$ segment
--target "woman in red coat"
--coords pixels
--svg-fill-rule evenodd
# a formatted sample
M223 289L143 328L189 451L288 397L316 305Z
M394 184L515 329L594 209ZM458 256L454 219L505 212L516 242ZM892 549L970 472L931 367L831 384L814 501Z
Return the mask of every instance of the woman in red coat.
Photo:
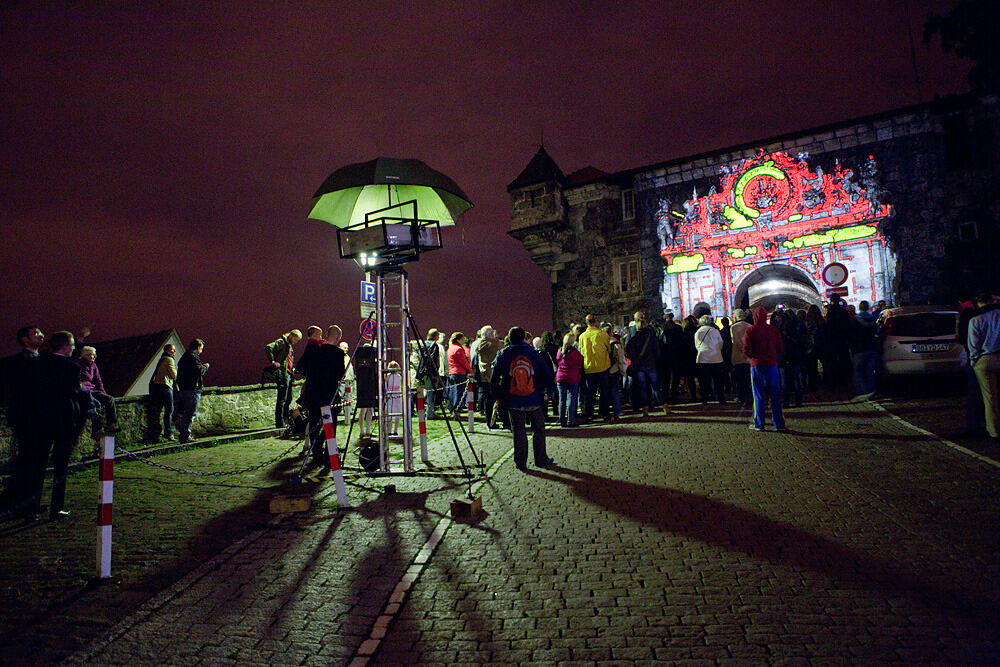
M449 378L448 387L450 408L457 417L466 389L466 380L473 372L467 351L463 344L465 336L462 332L454 332L449 340L447 355Z

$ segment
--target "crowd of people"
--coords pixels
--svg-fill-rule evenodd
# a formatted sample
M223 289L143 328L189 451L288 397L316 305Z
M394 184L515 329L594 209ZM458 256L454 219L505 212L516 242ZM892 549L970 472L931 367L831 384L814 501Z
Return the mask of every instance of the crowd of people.
M591 315L561 331L548 331L535 338L521 327L512 327L501 341L492 325L481 326L473 339L457 331L448 336L434 328L412 345L408 359L410 388L423 390L426 420L446 415L462 419L469 384L475 389L473 405L490 427L513 431L515 464L522 470L528 465L527 428L531 429L535 466L554 465L545 449L546 420L571 429L600 419L613 423L629 409L639 419L680 402L735 403L752 410L751 430L785 430L783 406L801 406L806 396L825 389L826 397L871 396L876 392L880 344L876 321L884 301L873 309L863 300L855 309L834 296L824 308L736 310L719 318L709 312L691 313L678 324L670 313L652 320L639 310L627 327L618 328ZM51 452L54 470L50 517L65 517L65 484L71 450L86 420L91 420L95 439L118 428L115 401L105 390L94 348L83 343L86 335L60 331L46 338L37 326L27 326L16 332L21 351L0 364L4 406L18 445L12 479L3 493L1 509L33 517L39 513L46 465ZM339 327L308 327L305 350L296 364L293 347L304 337L294 328L265 345L269 377L276 384L275 425L297 438L307 427L317 434L323 406L332 405L335 416L343 402L344 387L354 384L364 430L371 432L375 375L357 373ZM985 293L963 306L957 334L968 351L970 386L968 420L996 440L998 436L998 376L1000 372L1000 298ZM175 426L181 442L189 441L208 365L200 360L205 341L194 339L176 365L174 345L165 344L148 389L156 421L162 411L162 437L172 441ZM390 416L402 415L401 366L394 360L387 364ZM372 370L377 352L370 344L356 348L353 362ZM327 462L319 439L315 439L312 454L318 464ZM292 409L294 379L304 378L301 392Z
M46 468L51 454L53 473L51 499L48 508L50 518L57 519L70 515L65 508L66 480L72 449L87 421L92 423L91 435L95 440L118 431L118 413L115 400L106 390L97 361L97 349L84 343L90 329L85 329L77 335L67 331L59 331L46 337L38 326L29 325L18 330L16 336L21 350L0 362L0 386L3 406L16 443L13 472L0 500L0 511L15 513L31 520L40 514ZM173 365L174 345L166 345L150 384L149 391L157 416L162 409L165 438L172 439L172 426L177 425L182 443L190 438L190 423L197 411L202 387L202 377L209 366L200 362L199 356L204 347L203 341L195 339L177 366ZM174 394L178 396L178 408L174 410Z
M707 312L689 315L678 324L671 314L652 320L640 310L627 327L616 327L591 315L582 323L571 323L566 332L552 330L530 340L554 374L554 389L544 399L561 426L571 427L600 418L610 422L622 417L626 408L647 417L654 410L669 412L669 404L690 401L726 403L732 399L749 408L753 403L751 369L755 365L744 349L745 336L755 321L755 313L739 309L718 318ZM781 349L773 363L783 404L801 406L806 395L826 387L840 395L872 394L875 390L878 341L874 325L879 309L871 310L867 302L861 302L856 312L835 298L823 311L817 305L797 311L780 307L763 316L779 335ZM488 418L495 404L491 380L495 359L508 341L498 340L494 328L486 325L471 340L458 331L449 337L447 347L439 330L431 329L423 343L424 354L411 353L411 372L416 384L425 388L427 419L435 418L439 410L461 417L465 384L469 380L477 387L476 406Z

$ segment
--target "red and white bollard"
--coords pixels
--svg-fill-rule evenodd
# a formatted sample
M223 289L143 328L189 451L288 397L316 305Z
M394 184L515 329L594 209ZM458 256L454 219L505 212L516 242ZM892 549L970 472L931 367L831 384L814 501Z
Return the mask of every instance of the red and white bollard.
M473 381L467 379L466 383L467 393L467 403L468 427L469 433L474 432L475 412L475 390Z
M102 459L99 471L99 490L98 519L97 523L98 533L96 556L97 574L98 579L107 579L111 577L112 518L113 488L113 472L115 449L115 439L113 435L105 435L102 442Z
M345 481L339 457L331 406L323 406L321 410L323 420L325 440L329 458L330 466L334 479L339 509L345 509L349 507Z
M418 429L420 438L421 458L424 462L428 460L426 419L425 400L424 389L421 387L417 389L417 403Z

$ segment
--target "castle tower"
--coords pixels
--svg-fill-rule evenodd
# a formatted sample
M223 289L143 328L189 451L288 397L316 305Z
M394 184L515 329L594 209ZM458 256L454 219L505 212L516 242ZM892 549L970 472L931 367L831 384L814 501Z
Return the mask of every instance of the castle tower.
M564 268L565 263L575 258L563 252L563 241L560 237L568 235L569 229L566 203L562 192L566 183L565 175L541 145L537 153L517 178L508 185L507 189L511 199L511 225L508 233L520 242L529 252L533 261L547 274L554 285L557 281L559 271Z

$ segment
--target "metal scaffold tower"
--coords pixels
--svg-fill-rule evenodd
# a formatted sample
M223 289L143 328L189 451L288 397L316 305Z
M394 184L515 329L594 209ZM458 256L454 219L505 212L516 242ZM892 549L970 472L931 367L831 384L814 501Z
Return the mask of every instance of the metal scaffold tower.
M412 406L410 387L408 326L409 312L408 279L405 271L398 269L392 270L382 270L375 273L376 297L376 346L380 352L377 356L378 400L378 435L380 470L389 473L389 432L395 419L400 419L403 451L403 472L414 472L412 426L411 418ZM387 367L390 361L396 361L400 367L398 382L388 371Z

